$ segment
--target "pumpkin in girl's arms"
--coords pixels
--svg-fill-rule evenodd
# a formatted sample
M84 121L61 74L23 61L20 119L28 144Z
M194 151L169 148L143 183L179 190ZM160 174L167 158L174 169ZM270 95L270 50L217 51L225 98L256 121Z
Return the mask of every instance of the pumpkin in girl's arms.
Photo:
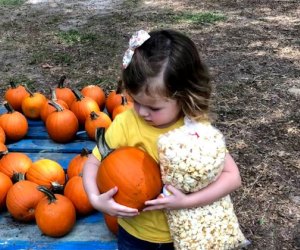
M123 147L113 150L110 149L106 143L104 137L104 128L99 128L96 136L98 148L103 159L97 173L96 181L100 192L104 193L116 186L118 187L118 191L114 197L115 201L120 204L130 207L139 209L140 210L144 208L144 203L146 200L150 200L157 197L160 193L162 185L159 166L153 158L147 152L135 147Z

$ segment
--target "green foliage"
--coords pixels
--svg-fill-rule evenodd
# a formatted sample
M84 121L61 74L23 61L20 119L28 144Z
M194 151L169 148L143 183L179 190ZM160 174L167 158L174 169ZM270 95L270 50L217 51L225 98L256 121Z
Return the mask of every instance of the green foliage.
M0 0L0 6L15 6L23 4L25 1L26 0Z
M66 31L58 33L58 37L64 42L70 45L81 43L89 43L95 40L96 40L96 36L94 34L88 33L81 33L77 30L68 30L70 31Z

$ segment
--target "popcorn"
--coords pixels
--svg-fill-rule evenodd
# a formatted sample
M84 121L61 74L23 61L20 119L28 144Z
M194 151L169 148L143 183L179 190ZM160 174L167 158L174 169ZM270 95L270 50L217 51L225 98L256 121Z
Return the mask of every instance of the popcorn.
M158 140L158 151L162 180L164 184L170 184L185 193L189 193L197 191L205 187L217 179L221 173L224 166L226 151L225 139L221 132L208 123L194 122L185 117L185 125L160 136ZM195 208L166 211L169 226L174 242L175 249L180 250L224 250L242 247L249 244L240 229L238 221L229 195L209 205ZM164 195L173 195L168 193L164 189Z

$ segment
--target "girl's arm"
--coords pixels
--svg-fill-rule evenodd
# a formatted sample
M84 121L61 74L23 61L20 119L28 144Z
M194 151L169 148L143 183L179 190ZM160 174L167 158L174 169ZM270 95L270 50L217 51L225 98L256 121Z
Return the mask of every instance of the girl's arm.
M138 215L138 210L124 206L119 204L114 201L113 197L118 191L117 187L112 188L112 189L105 193L101 194L98 189L96 181L97 173L100 162L96 157L90 154L84 166L83 171L83 184L89 200L92 206L97 210L108 214L113 216L126 217L130 217Z
M148 201L147 200L145 204L149 206L143 210L145 211L149 210L164 209L176 209L189 208L203 206L210 204L229 194L234 191L241 186L241 179L238 168L235 162L228 152L225 158L225 165L218 179L206 187L196 192L186 195L177 189L169 185L167 187L168 191L170 191L173 195L164 198L160 198L153 200Z

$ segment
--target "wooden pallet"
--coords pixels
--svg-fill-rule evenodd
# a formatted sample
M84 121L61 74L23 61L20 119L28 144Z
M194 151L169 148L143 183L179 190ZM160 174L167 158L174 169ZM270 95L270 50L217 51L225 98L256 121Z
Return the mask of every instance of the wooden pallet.
M7 211L0 213L0 249L12 249L10 250L23 249L51 250L62 249L64 250L69 249L117 249L116 239L114 235L110 233L105 224L102 214L97 212L91 215L84 217L79 217L72 231L66 236L59 238L53 238L43 235L35 223L30 223L26 224L15 221ZM8 150L11 152L22 152L28 155L34 161L43 158L51 159L57 161L66 170L70 160L76 155L80 153L83 147L91 151L95 145L94 141L89 140L85 132L81 131L78 132L75 140L66 144L61 144L53 142L49 137L42 121L33 121L29 120L29 131L25 138L17 142L7 143ZM4 109L0 109L0 114L5 112Z

